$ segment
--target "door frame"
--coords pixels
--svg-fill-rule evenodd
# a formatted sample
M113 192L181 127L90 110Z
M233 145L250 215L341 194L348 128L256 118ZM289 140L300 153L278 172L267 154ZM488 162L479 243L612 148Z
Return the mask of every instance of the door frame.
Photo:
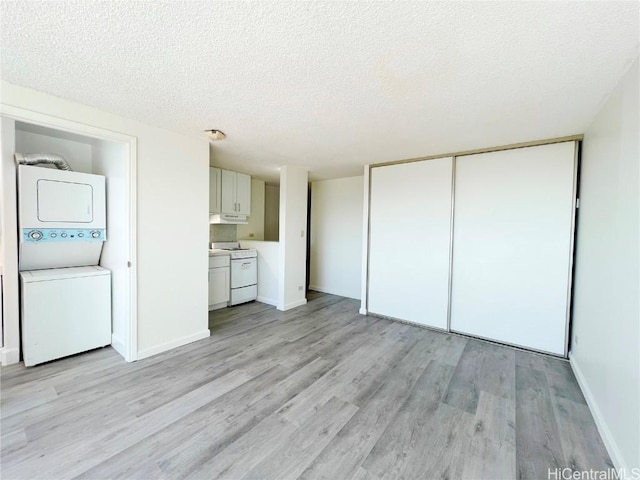
M127 197L125 201L128 206L128 231L129 235L128 258L129 275L127 288L128 292L128 315L127 336L122 340L123 346L123 351L118 350L127 362L138 360L137 277L137 137L61 118L22 108L4 104L0 104L0 115L19 121L84 136L123 144L127 146L128 156L124 159L126 166L126 193ZM18 260L18 253L16 250L15 256L16 267ZM19 345L19 341L14 342Z

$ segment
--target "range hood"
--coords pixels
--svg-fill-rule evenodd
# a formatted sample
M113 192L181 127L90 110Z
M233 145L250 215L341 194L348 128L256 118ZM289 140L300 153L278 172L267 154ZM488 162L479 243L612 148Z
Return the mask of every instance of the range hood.
M229 214L222 213L220 214L211 214L209 224L248 224L247 215Z

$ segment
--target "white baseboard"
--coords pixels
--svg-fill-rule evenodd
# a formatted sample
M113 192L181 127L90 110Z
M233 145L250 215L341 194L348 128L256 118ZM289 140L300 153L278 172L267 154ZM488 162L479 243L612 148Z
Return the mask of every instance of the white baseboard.
M282 305L281 304L277 305L277 309L282 311L286 311L306 304L307 302L306 298L304 298L297 301Z
M123 341L118 337L114 334L112 334L111 341L111 345L126 361L127 357L127 350L125 345Z
M335 290L315 285L309 285L308 289L314 291L340 296L347 298L351 298L356 300L360 300L360 297L357 297L345 294L340 292L336 292Z
M258 296L256 300L256 301L270 305L275 306L277 306L277 301L266 297Z
M0 363L4 366L19 363L19 348L10 348L4 347L0 349Z
M600 409L578 364L574 357L570 355L570 364L590 410L593 416L596 425L611 459L617 469L626 469L630 471L625 463L615 440L607 425Z
M165 343L141 350L138 353L138 360L142 359L179 347L202 339L210 336L210 331L207 329L197 333L182 337Z
M228 307L228 302L222 302L217 304L211 305L209 305L208 310L209 311L213 311Z
M367 309L363 307L362 306L359 310L359 313L363 315L367 315L368 313Z

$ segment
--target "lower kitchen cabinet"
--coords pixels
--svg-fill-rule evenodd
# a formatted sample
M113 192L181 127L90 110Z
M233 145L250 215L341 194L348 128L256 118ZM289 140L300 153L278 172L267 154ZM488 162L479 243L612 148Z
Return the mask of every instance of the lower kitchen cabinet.
M209 257L209 279L208 302L210 311L226 307L230 298L230 256L215 256Z

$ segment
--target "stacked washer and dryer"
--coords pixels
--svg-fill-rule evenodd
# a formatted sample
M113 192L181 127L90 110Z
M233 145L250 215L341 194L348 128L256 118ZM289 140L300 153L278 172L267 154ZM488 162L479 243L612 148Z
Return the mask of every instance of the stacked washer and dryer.
M110 271L98 265L106 235L106 201L104 176L70 171L64 159L56 162L50 161L52 155L28 155L16 154L18 173L19 264L21 293L21 329L24 364L30 366L111 344L111 284ZM39 158L44 163L54 164L61 170L39 166Z

